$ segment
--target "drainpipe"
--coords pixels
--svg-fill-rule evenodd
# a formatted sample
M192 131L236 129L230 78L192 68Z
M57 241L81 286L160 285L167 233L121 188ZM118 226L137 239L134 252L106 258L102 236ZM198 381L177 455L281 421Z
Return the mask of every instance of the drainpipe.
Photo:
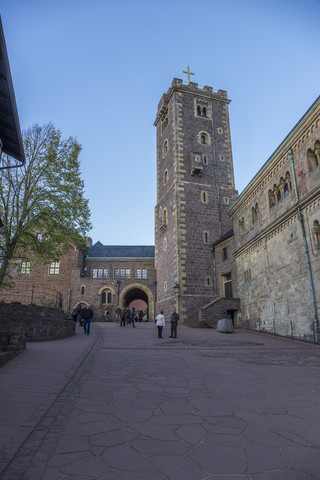
M303 217L300 206L297 207L298 212L298 216L301 226L304 244L305 253L308 272L309 281L311 290L312 301L314 320L314 343L318 345L319 339L319 324L318 320L316 304L314 287L311 267L305 230ZM299 197L296 179L295 173L294 162L294 158L292 148L289 153L292 169L293 174L295 191L296 201L297 205L299 202Z
M217 287L216 272L216 268L215 253L215 249L213 244L211 244L210 249L213 255L213 264L214 278L214 293L216 297L217 295Z
M154 280L154 307L153 311L154 319L152 320L155 320L156 316L156 310L157 294L157 282L158 281Z
M68 311L70 314L71 306L71 289L68 289Z
M120 296L120 282L121 281L117 280L117 306L120 306L120 298L119 300Z

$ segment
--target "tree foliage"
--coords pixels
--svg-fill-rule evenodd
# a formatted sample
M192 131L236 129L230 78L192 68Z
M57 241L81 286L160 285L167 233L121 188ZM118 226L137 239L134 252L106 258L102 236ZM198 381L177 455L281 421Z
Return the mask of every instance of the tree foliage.
M0 285L4 285L9 263L17 254L23 252L26 259L30 254L35 254L45 262L57 260L70 246L70 240L79 246L85 245L84 239L87 233L91 228L88 200L84 198L84 184L80 175L79 154L82 148L74 138L63 139L61 132L50 123L44 126L35 125L24 133L24 142L26 162L23 167L4 169L0 178L0 215L3 225L0 229L0 255L1 259L0 274ZM10 157L4 156L1 163L6 167L13 164ZM38 239L37 232L42 232L42 241Z

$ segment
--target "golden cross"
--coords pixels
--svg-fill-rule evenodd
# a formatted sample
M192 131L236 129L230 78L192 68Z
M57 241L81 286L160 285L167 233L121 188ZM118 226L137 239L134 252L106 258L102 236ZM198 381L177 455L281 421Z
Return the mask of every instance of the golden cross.
M188 85L190 82L190 75L194 75L196 74L190 71L190 67L188 65L187 70L188 71L183 71L184 74L185 72L188 76Z

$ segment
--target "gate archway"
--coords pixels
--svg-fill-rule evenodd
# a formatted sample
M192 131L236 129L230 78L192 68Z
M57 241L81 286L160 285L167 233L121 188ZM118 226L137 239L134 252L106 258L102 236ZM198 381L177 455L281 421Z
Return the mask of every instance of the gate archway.
M148 309L148 317L149 321L154 321L154 298L152 293L150 289L143 284L135 283L136 284L131 284L124 288L120 293L119 302L121 307L127 307L135 300L140 300L144 301L147 305Z

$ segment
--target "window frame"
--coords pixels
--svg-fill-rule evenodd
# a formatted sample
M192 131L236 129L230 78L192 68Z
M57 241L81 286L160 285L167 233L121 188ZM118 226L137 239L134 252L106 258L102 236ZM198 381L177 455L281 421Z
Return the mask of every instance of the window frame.
M20 270L20 274L23 275L29 275L31 272L31 262L29 261L22 261L21 263Z
M49 275L59 275L60 273L60 261L56 262L50 262L49 267Z
M137 268L136 271L136 278L139 279L143 280L147 279L147 269L145 268Z

